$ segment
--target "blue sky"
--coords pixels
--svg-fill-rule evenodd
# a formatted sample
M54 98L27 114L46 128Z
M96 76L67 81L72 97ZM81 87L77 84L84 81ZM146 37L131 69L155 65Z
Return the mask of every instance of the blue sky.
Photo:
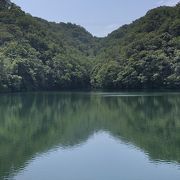
M101 37L106 36L106 35L124 24L127 24L140 17L144 15L150 9L163 5L167 5L172 6L176 4L179 0L11 0L18 5L24 10L34 16L40 17L50 21L61 22L70 22L75 23L84 27L91 33L96 36Z

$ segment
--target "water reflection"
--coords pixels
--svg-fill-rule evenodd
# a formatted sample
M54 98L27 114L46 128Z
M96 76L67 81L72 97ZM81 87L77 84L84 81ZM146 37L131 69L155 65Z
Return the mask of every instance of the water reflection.
M42 154L58 147L68 150L80 146L87 141L95 132L108 132L113 137L136 147L148 155L153 163L168 162L179 165L180 161L180 94L163 93L153 94L137 94L133 93L127 94L110 93L112 94L101 93L32 93L30 94L21 94L1 95L0 100L0 178L12 176L13 174L26 167L28 162L39 154Z

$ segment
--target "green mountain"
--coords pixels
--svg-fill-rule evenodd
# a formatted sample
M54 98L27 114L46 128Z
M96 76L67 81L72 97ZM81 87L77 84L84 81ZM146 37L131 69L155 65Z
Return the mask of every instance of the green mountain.
M102 62L97 64L93 71L92 79L92 83L95 87L118 88L180 88L180 4L177 4L176 7L161 7L151 10L143 17L129 25L125 25L112 33L104 39L103 48L99 52L99 58Z
M94 37L82 27L69 23L56 23L37 18L23 12L19 7L7 0L0 0L0 91L16 91L39 90L52 90L92 88L107 88L111 89L134 88L180 88L180 3L173 7L160 7L150 11L143 17L129 25L126 25L113 32L108 36L104 38L98 38Z

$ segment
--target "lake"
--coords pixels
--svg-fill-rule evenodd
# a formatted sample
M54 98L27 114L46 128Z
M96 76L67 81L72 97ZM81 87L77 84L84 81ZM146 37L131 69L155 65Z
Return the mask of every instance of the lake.
M141 92L137 93L133 92L127 93L84 92L68 93L43 92L42 93L0 94L0 179L5 180L109 180L180 180L180 93L163 92L145 93Z

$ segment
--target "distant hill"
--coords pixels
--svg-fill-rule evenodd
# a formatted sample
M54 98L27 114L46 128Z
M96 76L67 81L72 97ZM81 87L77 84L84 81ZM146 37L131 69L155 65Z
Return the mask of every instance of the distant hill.
M125 25L104 38L100 38L94 37L82 27L71 23L56 23L37 18L23 12L19 7L7 0L0 0L0 91L17 91L40 90L57 90L68 89L97 88L122 89L123 88L180 88L180 3L173 7L161 7L151 10L143 17L129 25Z

